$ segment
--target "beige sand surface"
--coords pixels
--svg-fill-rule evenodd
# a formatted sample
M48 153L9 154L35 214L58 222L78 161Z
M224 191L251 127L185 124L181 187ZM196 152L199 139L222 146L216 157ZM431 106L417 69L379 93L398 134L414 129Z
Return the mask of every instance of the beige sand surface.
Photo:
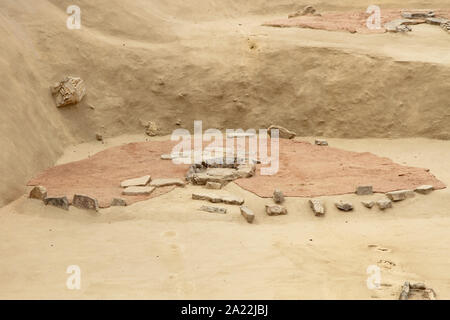
M96 298L221 298L230 299L248 298L303 299L322 298L357 299L396 299L402 283L406 280L423 282L434 288L440 299L450 298L448 247L450 243L449 226L450 190L446 189L395 204L393 209L383 212L376 209L368 210L358 202L362 199L378 199L380 195L359 197L351 195L324 198L328 211L324 218L317 218L311 213L305 198L288 198L286 205L289 211L288 216L268 217L263 212L264 204L270 203L270 199L261 199L232 183L220 192L241 195L256 213L254 225L247 224L240 215L237 207L227 206L229 213L225 215L210 214L197 211L203 202L190 200L191 192L201 187L177 189L161 197L138 203L126 208L103 209L96 215L71 207L69 212L44 206L40 201L30 200L24 196L0 210L0 283L0 298L61 298L65 299ZM357 140L328 138L330 144L348 150L365 152L368 148L376 154L410 166L428 167L446 184L450 183L450 169L448 161L441 161L450 157L450 142L425 139L363 139ZM70 147L59 162L65 162L81 158L110 146L132 141L143 141L144 136L129 136L107 139L105 145L95 142ZM390 261L396 265L381 264L383 286L376 290L366 289L367 266L377 264L381 259ZM69 265L79 265L82 272L82 286L80 291L67 290L65 285L68 275L65 271ZM337 198L354 202L355 212L339 213L332 205Z

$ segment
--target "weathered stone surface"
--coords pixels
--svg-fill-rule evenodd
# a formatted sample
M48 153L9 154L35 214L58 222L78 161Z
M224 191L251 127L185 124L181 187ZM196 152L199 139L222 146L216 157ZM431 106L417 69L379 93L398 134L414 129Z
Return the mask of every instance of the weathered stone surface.
M299 10L294 13L288 15L288 18L293 18L301 16L310 15L321 15L315 11L317 10L313 7L314 6L308 5L301 10Z
M103 136L101 134L97 133L96 136L96 140L99 141L103 142Z
M353 210L353 206L352 204L348 202L344 202L340 201L341 202L336 202L335 205L339 210L344 211L349 211Z
M236 170L232 168L208 168L205 173L209 176L221 179L222 180L231 181L236 179L239 177L238 174L237 170Z
M69 210L69 202L66 196L62 197L50 198L45 198L44 201L45 205L51 205L65 210Z
M312 210L316 216L321 216L325 214L325 207L322 201L320 200L314 199L312 199L308 201Z
M177 155L173 154L164 154L159 157L163 160L172 160L178 157Z
M227 209L226 208L222 208L210 206L203 206L199 209L202 211L209 212L209 213L213 213L226 214L227 213Z
M241 205L244 203L244 199L231 195L218 195L210 193L193 193L192 195L192 199L195 200L205 200L214 203L223 203L233 205Z
M63 80L59 83L54 85L51 89L52 93L55 98L56 103L57 107L61 107L69 105L78 103L82 100L86 93L86 89L84 81L81 78L69 76Z
M419 290L426 290L427 288L425 284L423 283L417 283L413 284L410 284L410 289Z
M422 23L424 24L425 20L421 20L403 19L396 19L385 24L384 27L385 28L387 32L408 32L413 30L408 26L411 25Z
M217 190L222 188L222 184L217 182L211 182L211 181L206 183L206 188L208 189L212 189Z
M372 195L373 193L373 187L371 186L358 186L356 189L356 194L359 195Z
M367 208L371 209L375 204L375 201L362 201L361 203Z
M236 175L237 173L238 178L249 178L255 175L256 168L255 164L242 164L238 166Z
M151 181L150 186L158 187L173 186L181 186L181 187L185 186L185 182L179 179L156 179Z
M406 11L401 14L403 18L408 19L423 19L428 18L435 17L435 13L432 11L419 10L415 10L413 11Z
M242 215L246 220L248 223L252 223L254 220L255 216L252 210L245 206L241 206L240 209L240 211Z
M29 198L41 200L44 200L47 196L47 191L45 187L41 186L35 186L31 191L29 195Z
M135 186L146 186L151 180L150 174L145 176L137 178L129 179L121 182L121 187L126 188L126 187Z
M418 187L414 190L414 191L421 194L427 194L431 193L434 189L434 187L430 185L423 185Z
M395 191L386 193L386 196L391 200L397 202L395 201L400 201L404 200L408 198L411 198L415 196L413 191L411 190L397 190L399 191Z
M228 182L230 180L225 180L220 176L215 177L213 176L208 175L206 172L201 172L199 173L192 173L191 178L190 180L196 185L206 185L206 183L210 182L214 182L221 183L222 185Z
M145 195L149 195L157 188L150 186L131 186L126 188L125 188L122 193L124 195L132 196Z
M408 300L409 296L410 289L410 285L409 282L405 282L402 288L402 290L399 297L399 300Z
M244 203L244 199L241 198L236 196L228 195L230 196L221 196L220 200L221 199L223 203L231 205L241 205Z
M282 191L278 189L275 189L273 195L273 199L276 204L282 204L285 200L284 195Z
M426 21L428 24L435 25L439 25L439 26L444 23L449 22L450 20L443 18L434 17L432 18L427 18Z
M268 133L270 137L271 135L271 130L274 129L274 130L277 129L279 130L279 138L290 139L292 139L296 137L296 133L285 128L281 126L275 125L271 125L268 129Z
M376 202L377 205L380 210L384 210L390 208L392 208L392 201L388 199L382 199L384 200L380 200Z
M156 123L152 121L150 121L146 124L144 125L145 129L145 133L149 136L157 136L159 131L159 129Z
M285 215L287 214L287 210L285 207L277 205L273 206L266 205L265 207L267 215L272 216Z
M72 202L72 205L78 208L88 210L93 210L98 211L99 209L98 201L95 199L88 196L82 195L74 195Z
M328 146L328 142L326 140L316 139L315 141L315 145L322 146Z
M440 25L443 30L449 32L450 34L450 21L443 23Z
M125 200L123 199L118 198L114 198L111 203L111 206L127 206L127 204Z

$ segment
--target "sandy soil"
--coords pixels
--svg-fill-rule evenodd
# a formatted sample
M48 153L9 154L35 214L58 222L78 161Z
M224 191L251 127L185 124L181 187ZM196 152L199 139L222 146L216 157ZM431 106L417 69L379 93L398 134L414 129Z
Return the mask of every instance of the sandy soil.
M235 299L244 298L307 299L318 298L361 299L396 299L402 283L407 280L424 282L435 290L441 300L450 298L449 263L448 259L450 191L446 189L395 204L393 209L383 212L376 209L368 210L359 203L361 199L378 199L380 195L358 197L354 195L324 197L328 211L322 220L312 215L305 198L288 198L286 205L289 211L287 216L269 217L264 214L264 205L271 202L231 184L220 192L241 195L256 212L255 224L247 224L241 216L237 207L227 206L229 213L225 215L208 214L197 210L203 203L190 200L191 192L201 187L179 188L165 195L124 208L103 209L96 215L71 207L69 212L44 206L40 201L21 198L0 210L0 264L1 298L61 298L65 299L94 298L214 298ZM448 162L441 160L450 157L450 142L425 139L361 139L357 140L328 138L330 144L346 150L363 152L369 149L377 155L390 158L405 165L430 168L443 183L450 184L450 168ZM70 147L58 163L62 163L86 157L105 148L131 141L143 141L146 137L129 135L107 140L106 145L96 142ZM68 265L79 265L82 272L82 286L80 291L66 290L67 270ZM382 288L374 290L366 289L367 266L379 264L382 271ZM332 205L338 198L354 202L355 212L339 213ZM378 262L383 260L394 263Z

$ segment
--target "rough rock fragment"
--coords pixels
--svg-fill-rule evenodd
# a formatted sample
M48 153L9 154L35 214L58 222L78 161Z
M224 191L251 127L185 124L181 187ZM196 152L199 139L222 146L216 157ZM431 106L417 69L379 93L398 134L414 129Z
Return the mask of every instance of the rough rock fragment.
M144 125L145 129L145 133L149 136L157 136L159 131L159 129L156 123L152 121L149 121L148 123Z
M288 15L288 18L293 18L301 16L310 15L321 15L317 13L315 8L313 6L309 5L307 5L301 10L299 10L294 13Z
M86 89L84 81L81 78L77 77L68 76L63 80L52 87L51 91L55 99L57 107L61 107L73 104L80 102L86 93Z
M392 201L388 199L382 199L384 200L380 200L376 202L377 205L380 210L384 210L388 208L392 208Z
M132 196L145 195L150 195L155 189L155 187L149 186L151 187L139 186L132 186L125 188L122 193L124 195Z
M255 216L252 210L245 206L241 206L240 209L242 215L246 220L248 223L252 223L254 220Z
M206 188L209 189L213 189L217 190L222 188L222 184L217 182L211 182L211 181L206 183Z
M227 196L223 196L219 199L221 199L223 203L231 205L241 205L244 203L244 199L234 196L231 195Z
M371 186L358 186L356 189L356 194L359 195L372 195L373 193L373 187Z
M150 174L145 176L137 178L129 179L121 182L121 187L126 188L126 187L135 186L146 186L151 180Z
M344 202L340 201L341 202L336 202L335 205L339 210L344 211L349 211L353 210L353 206L352 204L348 202Z
M296 133L285 128L281 126L275 125L271 125L268 129L268 133L270 137L272 128L274 130L278 129L279 131L279 138L292 139L296 137Z
M408 32L413 30L408 26L410 25L422 23L426 22L424 21L426 20L421 20L401 19L397 19L384 24L384 28L385 28L387 32Z
M362 201L361 203L367 208L371 209L375 204L375 202L373 201Z
M413 284L410 284L410 289L419 290L426 290L427 288L425 284L423 283L417 283Z
M213 213L226 214L227 213L227 209L226 208L222 208L210 206L203 206L199 209L202 211L209 212L209 213Z
M435 17L435 13L433 11L419 10L416 10L412 11L405 11L401 13L402 17L406 19L421 19Z
M397 190L399 191L395 191L386 193L386 196L391 200L397 202L395 201L400 201L405 200L405 199L414 197L414 192L411 190Z
M312 210L316 216L321 216L325 214L325 208L323 202L320 200L314 199L312 199L308 201Z
M423 185L418 187L414 190L414 191L421 194L427 194L431 193L434 189L434 187L430 185Z
M267 215L272 216L285 215L287 214L287 210L285 207L277 205L273 206L266 205L265 207Z
M449 22L450 20L449 20L445 18L431 17L433 18L427 18L426 21L428 24L435 25L439 25L439 26L444 23Z
M410 285L409 282L405 282L402 288L402 290L399 297L399 300L408 300L409 296L410 289Z
M120 198L114 198L111 203L111 206L127 206L127 204L125 200Z
M45 206L46 205L51 205L65 210L69 210L69 202L66 196L63 197L47 198L44 199Z
M240 164L237 169L237 173L236 173L239 178L249 178L255 175L256 167L254 164Z
M276 204L282 204L285 200L284 195L282 191L278 189L275 189L273 195L273 199Z
M95 199L88 196L82 195L77 195L77 194L73 196L72 205L78 208L88 210L93 210L98 211L99 209L98 201Z
M186 184L180 179L156 179L151 181L150 186L158 187L173 186L180 186L182 187Z
M30 191L29 198L41 200L44 200L47 196L47 191L45 187L41 186L36 186Z
M320 139L316 139L315 141L315 145L322 146L328 146L328 142L325 140Z

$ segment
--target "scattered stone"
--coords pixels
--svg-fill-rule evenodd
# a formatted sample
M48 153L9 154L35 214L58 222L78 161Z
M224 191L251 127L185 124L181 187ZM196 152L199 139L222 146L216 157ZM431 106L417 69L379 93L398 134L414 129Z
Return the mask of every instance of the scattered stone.
M240 178L249 178L255 175L256 168L255 164L242 164L238 166L237 171L237 176Z
M323 216L325 213L325 208L323 202L320 200L315 199L311 199L310 201L309 199L310 206L316 216Z
M152 181L151 180L150 186L158 187L175 186L181 186L181 187L185 186L185 183L180 179L156 179Z
M217 182L211 182L211 181L206 183L206 188L209 189L213 189L217 190L222 188L222 184Z
M427 288L425 284L423 283L417 283L413 284L410 284L410 289L421 290L426 290Z
M244 203L244 199L243 199L239 197L233 196L229 195L231 196L225 196L221 197L222 202L226 204L233 205L242 205Z
M126 187L135 186L146 186L151 180L150 174L145 176L137 178L129 179L121 182L121 187L126 188Z
M373 187L371 186L358 186L356 190L356 194L359 195L372 195L373 193Z
M45 198L44 201L45 205L51 205L65 210L69 210L69 202L66 196L62 197L50 198Z
M159 131L159 129L156 123L152 121L150 121L144 126L145 128L145 133L149 136L157 136Z
M133 196L146 195L150 195L155 189L155 187L149 186L151 187L139 186L129 186L131 187L126 187L122 193L124 195Z
M430 18L435 17L435 13L433 11L415 10L417 11L403 12L402 13L402 17L406 19L419 19Z
M340 201L341 202L336 202L335 205L339 210L344 211L349 211L353 210L353 206L352 204L348 202L344 202Z
M209 213L213 213L226 214L227 213L227 209L226 208L222 208L209 206L203 206L199 209L202 211L209 212Z
M76 207L81 209L92 210L98 211L99 209L98 201L95 199L88 196L82 195L74 195L72 202L72 205Z
M195 200L203 200L208 201L214 203L223 203L231 205L241 205L244 203L244 199L231 195L220 196L215 194L201 193L193 193L192 195L192 199Z
M174 160L172 159L177 158L177 156L176 155L168 154L164 154L159 157L163 160Z
M285 215L287 214L287 210L285 207L277 205L273 206L265 205L267 215L272 216Z
M278 189L275 189L273 195L273 199L276 204L282 204L285 200L284 195L282 191Z
M428 24L435 25L439 25L439 26L444 23L449 22L450 20L443 18L431 17L433 18L427 18L426 21Z
M410 285L409 282L405 282L402 288L402 290L399 297L399 300L408 300L409 296L410 289Z
M321 15L315 11L317 10L313 7L314 6L308 5L301 10L299 10L294 13L288 15L288 18L293 18L301 16L310 15Z
M316 139L315 141L315 145L322 146L328 146L328 142L326 140Z
M31 191L29 195L29 198L41 200L44 200L47 196L47 191L45 187L41 186L35 186Z
M175 124L178 126L181 126L182 122L181 119L177 119Z
M388 199L382 199L384 200L380 200L376 202L376 203L380 210L384 210L388 208L392 208L392 201Z
M69 76L60 82L54 85L51 89L52 94L55 98L57 107L61 107L69 105L78 103L82 100L86 93L86 89L84 81L81 78Z
M255 216L252 210L245 206L241 206L240 209L242 216L246 219L248 223L252 223L254 220Z
M361 203L367 208L371 209L375 204L375 202L373 201L362 201Z
M425 20L421 20L401 19L396 19L385 24L384 27L385 28L387 32L408 32L413 30L408 26L411 25L422 23L425 23Z
M423 185L418 187L414 190L414 191L421 194L427 194L431 193L434 189L434 187L430 185Z
M450 34L450 20L447 22L443 23L440 25L443 30L449 32Z
M414 197L414 192L411 190L398 190L400 191L395 191L386 193L386 196L391 200L397 202L395 201L400 201L405 200L405 199Z
M272 128L274 130L278 129L279 131L279 138L292 139L296 137L296 133L285 128L277 125L271 125L268 129L268 133L270 137Z
M97 133L96 136L96 140L102 142L103 142L103 136L102 135Z
M127 206L127 204L125 200L120 198L114 198L111 203L111 206Z

